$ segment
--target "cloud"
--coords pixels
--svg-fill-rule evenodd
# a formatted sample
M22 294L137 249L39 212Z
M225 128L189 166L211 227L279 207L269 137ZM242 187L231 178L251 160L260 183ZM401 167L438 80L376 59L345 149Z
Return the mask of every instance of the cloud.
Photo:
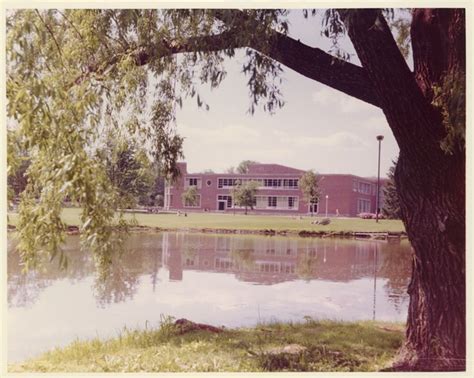
M247 142L258 139L260 136L260 131L246 125L240 124L235 124L225 125L203 128L199 126L191 126L184 124L178 125L178 133L182 136L194 140L205 141L209 141L213 143L238 144L244 141Z
M372 138L365 137L366 132L362 134L360 126L350 131L336 131L326 134L331 131L326 129L324 134L312 130L310 136L305 132L298 133L294 131L271 128L262 128L238 123L234 124L207 125L204 129L197 125L179 124L178 132L185 137L184 146L185 159L188 163L188 171L197 172L207 169L212 169L216 172L221 172L232 166L238 165L240 161L247 159L268 163L274 163L292 166L303 169L313 166L317 161L321 170L339 172L340 169L345 172L350 170L347 159L342 158L350 151L363 152L371 148ZM334 157L323 164L329 152ZM372 123L377 124L376 119Z
M379 115L370 117L366 119L362 122L360 122L360 125L365 128L365 129L375 133L385 133L390 132L390 130L387 122L385 117L381 111L380 110L381 114Z
M312 136L308 137L304 136L292 136L291 134L281 131L275 131L275 133L281 140L290 145L292 149L296 148L317 147L329 147L333 148L336 147L340 148L357 149L368 147L367 141L360 137L354 133L344 131L338 132L324 136Z
M322 87L317 91L313 92L311 97L314 104L326 109L330 108L332 112L352 113L357 113L369 110L374 109L374 107L362 101L338 91L328 87Z

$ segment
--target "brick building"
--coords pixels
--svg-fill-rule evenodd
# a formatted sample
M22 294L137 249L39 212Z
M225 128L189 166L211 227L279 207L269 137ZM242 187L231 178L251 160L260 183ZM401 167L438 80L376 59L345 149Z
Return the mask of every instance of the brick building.
M172 184L167 183L165 187L165 199L164 206L166 210L224 212L244 212L243 208L236 207L233 202L231 192L234 185L251 181L255 181L259 183L253 214L307 214L311 212L311 205L305 202L299 186L299 180L305 171L276 164L254 164L249 166L248 173L244 174L212 173L187 173L187 163L178 163L181 174L177 181ZM321 215L327 214L331 216L337 215L353 217L360 213L367 212L375 213L377 178L365 178L347 174L319 174L321 194L320 203L315 205L314 213ZM196 186L198 193L198 199L196 204L192 205L183 203L182 194L191 186ZM383 203L383 191L381 190L380 208ZM386 179L382 179L381 186L385 183Z

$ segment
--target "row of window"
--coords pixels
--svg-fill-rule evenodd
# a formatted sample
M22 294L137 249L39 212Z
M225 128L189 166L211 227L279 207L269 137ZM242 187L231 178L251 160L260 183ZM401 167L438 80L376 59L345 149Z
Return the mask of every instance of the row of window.
M268 196L267 199L267 206L271 208L287 208L292 209L296 207L298 202L298 197L286 197Z
M353 191L365 194L375 194L376 190L376 189L375 185L370 183L353 180Z
M296 268L295 264L287 263L281 263L265 262L256 262L252 270L257 271L271 273L295 273L295 268ZM221 270L234 270L234 264L231 260L223 258L215 258L215 268Z
M260 188L275 188L294 189L298 189L298 179L251 179L245 178L247 179L229 178L218 178L218 188L226 188L231 187L251 181L257 182Z
M218 188L228 188L251 181L254 181L258 183L260 188L273 188L294 189L298 189L298 179L250 179L228 178L218 178ZM354 180L353 183L353 191L365 194L375 194L376 190L376 186L370 183ZM195 186L199 188L201 187L201 178L189 177L185 179L187 186ZM211 186L212 182L208 179L207 186Z
M240 182L240 180L235 178L219 178L218 181L218 188L228 187L232 187L238 185Z
M298 206L298 197L288 196L290 197L280 196L255 196L253 204L256 208L265 208L296 209ZM233 200L231 195L217 195L217 202L225 202L225 208L233 208ZM201 195L196 195L196 201L192 202L187 199L184 205L186 207L201 207ZM172 197L170 195L170 206L172 201ZM220 210L224 210L223 208L219 207Z
M297 188L298 186L298 179L264 179L263 182L263 186L266 187L278 187L293 188Z

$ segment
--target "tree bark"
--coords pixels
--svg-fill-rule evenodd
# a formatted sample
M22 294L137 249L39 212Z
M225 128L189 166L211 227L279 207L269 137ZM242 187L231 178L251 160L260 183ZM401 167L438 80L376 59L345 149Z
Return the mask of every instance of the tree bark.
M401 207L402 217L414 252L412 280L409 286L410 301L407 323L406 341L394 366L396 370L417 371L454 371L465 370L466 364L465 251L465 152L458 150L449 155L440 148L440 142L447 134L439 111L431 105L432 86L440 81L448 72L448 68L458 69L464 65L459 61L459 43L453 50L458 58L444 57L447 52L446 38L450 38L448 29L428 32L418 22L426 17L414 16L412 30L428 37L435 36L430 42L423 42L423 35L415 37L413 43L425 45L423 49L415 49L415 66L420 68L419 72L411 73L399 51L381 12L375 9L363 10L340 11L360 60L368 75L392 131L400 147L400 154L395 176ZM460 17L453 9L436 10L441 21L437 23L439 28L452 25L451 19Z
M442 177L419 177L412 171L419 171L413 167L416 163L402 153L397 166L396 181L400 198L402 215L408 235L414 251L412 278L408 290L410 300L407 323L406 342L400 353L395 367L401 370L429 370L434 371L465 370L466 337L465 278L465 226L463 161L454 159L449 163L439 160L439 164L448 169L440 169ZM439 185L441 180L445 180L445 185Z

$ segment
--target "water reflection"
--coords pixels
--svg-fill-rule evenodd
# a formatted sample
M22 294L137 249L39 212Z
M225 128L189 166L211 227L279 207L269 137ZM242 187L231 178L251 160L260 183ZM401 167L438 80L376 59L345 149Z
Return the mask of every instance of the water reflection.
M411 272L410 248L407 242L377 242L334 239L300 239L290 238L214 235L178 233L164 233L157 235L133 235L127 242L126 253L116 257L106 280L95 279L93 290L97 303L101 306L133 299L143 274L149 275L152 288L156 290L159 268L166 267L170 281L182 281L184 271L200 271L233 274L238 280L259 285L270 285L300 279L307 281L314 280L323 280L347 282L366 277L374 278L374 292L377 278L386 279L384 286L390 300L398 309L409 298L406 292ZM66 279L72 284L96 273L90 254L79 251L79 237L70 236L65 247L69 259L68 270L61 270L54 264L46 265L40 270L22 274L19 257L14 251L14 242L10 241L8 259L8 306L19 307L31 305L37 300L40 292L52 284L55 280Z
M394 243L345 240L335 239L296 239L292 238L217 236L181 234L165 234L162 239L163 265L169 268L169 279L178 281L183 279L183 271L190 270L233 273L239 280L258 284L269 285L297 279L310 280L314 279L346 282L364 277L371 277L378 272L382 278L386 276L394 282L387 285L387 291L395 289L397 297L404 293L410 272L409 247L407 243ZM400 266L400 260L405 261Z
M22 274L19 257L15 250L15 240L9 240L8 265L8 301L9 359L16 360L30 356L57 345L64 345L77 337L112 336L125 325L134 327L158 320L161 314L190 318L196 321L229 326L243 326L274 319L301 321L305 315L346 320L371 319L403 321L406 317L408 298L406 291L410 276L411 254L408 242L359 241L339 239L324 239L173 233L159 234L134 234L127 241L124 254L115 260L105 280L99 280L90 254L79 250L79 238L75 236L68 237L65 249L69 258L68 271L59 270L56 263L46 263L43 269Z

